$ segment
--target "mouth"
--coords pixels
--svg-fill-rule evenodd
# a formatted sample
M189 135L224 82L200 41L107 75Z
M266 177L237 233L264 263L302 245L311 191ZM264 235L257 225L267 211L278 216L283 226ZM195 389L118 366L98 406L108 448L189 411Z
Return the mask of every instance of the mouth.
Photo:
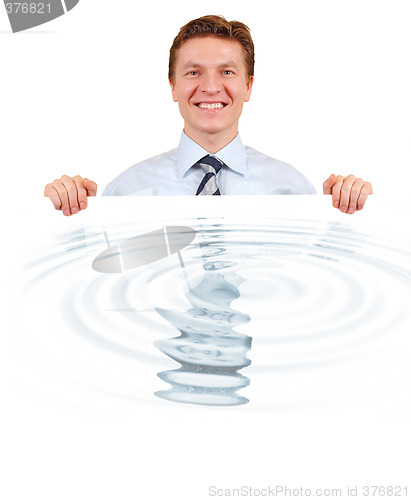
M221 109L228 105L227 104L222 102L200 102L196 104L197 107L201 109Z

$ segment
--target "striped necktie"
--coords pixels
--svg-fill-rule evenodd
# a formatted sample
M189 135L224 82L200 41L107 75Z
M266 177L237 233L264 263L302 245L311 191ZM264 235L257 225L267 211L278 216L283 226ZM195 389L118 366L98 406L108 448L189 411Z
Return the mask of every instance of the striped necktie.
M221 194L217 185L216 180L216 176L224 164L223 162L214 156L210 155L206 155L195 164L200 165L205 174L197 190L196 195L219 195Z

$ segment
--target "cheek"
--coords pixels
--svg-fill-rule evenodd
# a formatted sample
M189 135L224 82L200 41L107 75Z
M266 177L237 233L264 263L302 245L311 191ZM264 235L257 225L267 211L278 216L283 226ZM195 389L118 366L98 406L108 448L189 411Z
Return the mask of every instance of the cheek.
M190 85L187 85L180 89L179 98L187 102L188 101L195 95L196 89L194 86Z
M231 95L233 99L234 100L235 99L238 103L241 102L242 104L247 97L248 93L247 88L246 89L243 85L239 85L237 86L232 88L231 91Z
M182 103L183 103L184 100L188 100L191 96L193 91L192 87L194 86L182 82L178 82L174 87L172 90L173 99L177 102L178 101Z

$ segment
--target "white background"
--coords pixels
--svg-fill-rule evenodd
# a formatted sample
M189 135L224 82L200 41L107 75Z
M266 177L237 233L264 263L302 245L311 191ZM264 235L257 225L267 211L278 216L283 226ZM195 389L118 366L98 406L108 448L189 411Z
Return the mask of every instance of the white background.
M411 154L409 144L411 133L411 72L409 62L411 35L409 28L410 8L408 1L272 1L209 1L205 7L191 1L157 2L82 0L77 7L57 20L19 34L11 34L5 10L0 11L2 76L1 81L1 154L2 174L7 176L7 185L18 185L19 198L41 195L45 184L64 174L88 176L99 184L101 192L105 184L132 164L177 146L182 127L177 104L172 102L167 79L168 50L180 26L196 16L219 12L229 19L238 19L249 25L256 45L255 85L251 100L246 106L240 125L243 143L293 165L308 177L320 193L323 180L332 172L346 175L353 173L372 182L376 193L407 193L410 178Z
M45 184L63 174L88 176L102 187L129 165L177 146L182 126L176 104L172 102L167 80L168 49L180 26L195 17L216 12L249 24L256 46L256 79L251 100L246 106L239 129L244 143L295 166L321 191L321 183L331 172L356 175L371 181L378 195L406 197L409 191L411 156L409 141L411 136L410 9L408 1L220 1L209 1L205 7L193 1L139 3L135 0L82 0L75 9L55 21L23 33L12 35L4 8L0 10L1 101L0 136L3 304L7 310L17 285L13 280L17 244L28 225L34 224ZM404 415L393 407L391 416L350 411L261 412L254 418L245 413L173 408L163 412L131 403L70 404L70 398L60 396L58 382L52 396L36 377L32 386L9 375L19 371L18 360L8 358L7 313L1 337L2 367L2 457L3 462L2 499L181 499L208 498L207 486L236 487L246 484L261 488L278 483L295 487L342 487L365 484L404 485L409 478L409 458L400 456L410 436L404 434ZM65 218L51 210L50 217L64 224ZM47 214L41 211L41 220L47 225ZM74 387L75 401L82 399Z

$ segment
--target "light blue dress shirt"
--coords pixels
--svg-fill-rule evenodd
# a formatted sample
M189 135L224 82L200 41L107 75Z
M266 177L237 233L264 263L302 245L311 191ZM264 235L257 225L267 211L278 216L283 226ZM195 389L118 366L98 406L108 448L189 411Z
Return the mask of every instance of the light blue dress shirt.
M315 194L315 189L303 175L290 165L274 159L242 144L241 138L238 134L235 139L214 155L225 163L228 167L223 167L217 175L217 184L222 195L293 195ZM183 131L178 148L146 160L131 167L117 177L106 186L102 196L147 195L194 195L204 175L200 166L192 167L209 152L191 140Z

